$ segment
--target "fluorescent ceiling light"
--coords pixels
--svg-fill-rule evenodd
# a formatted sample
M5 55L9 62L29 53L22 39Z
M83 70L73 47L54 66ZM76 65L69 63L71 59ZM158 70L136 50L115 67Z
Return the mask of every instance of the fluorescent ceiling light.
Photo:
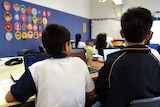
M119 5L123 4L122 0L113 0L113 1L115 5Z
M106 0L96 0L99 2L106 2Z

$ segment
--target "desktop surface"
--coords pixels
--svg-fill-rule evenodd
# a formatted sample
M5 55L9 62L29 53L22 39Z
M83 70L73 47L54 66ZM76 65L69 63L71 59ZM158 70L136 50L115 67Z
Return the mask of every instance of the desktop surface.
M0 91L3 91L3 95L4 95L10 90L10 86L14 83L11 78L11 75L9 74L18 73L23 73L25 72L24 61L23 62L23 63L16 65L11 66L7 66L4 64L0 66ZM20 102L15 102L7 103L5 100L5 96L1 97L0 98L0 107L4 107L16 105L21 104ZM104 65L104 63L97 61L92 61L92 67L98 70ZM91 74L90 74L92 79L95 80L97 79L98 75L98 73L93 73ZM1 58L1 62L0 60L1 64L3 61L3 63L8 60L10 59L7 58ZM33 96L26 102L30 102L35 100L35 96ZM11 83L7 84L6 85L6 81L10 81L8 82L12 81ZM2 84L5 82L5 85ZM2 93L1 94L2 96Z

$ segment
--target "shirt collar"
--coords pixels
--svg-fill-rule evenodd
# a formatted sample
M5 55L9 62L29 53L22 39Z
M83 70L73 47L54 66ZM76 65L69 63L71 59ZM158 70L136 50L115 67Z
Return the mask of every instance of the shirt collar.
M65 53L55 53L51 55L51 57L56 58L63 58L67 57L67 54Z

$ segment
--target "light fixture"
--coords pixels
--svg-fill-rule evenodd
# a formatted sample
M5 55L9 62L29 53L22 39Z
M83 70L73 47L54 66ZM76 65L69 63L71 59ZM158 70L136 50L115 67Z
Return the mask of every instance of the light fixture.
M101 3L106 2L106 0L96 0Z
M115 5L119 5L123 4L122 0L111 0L113 1Z

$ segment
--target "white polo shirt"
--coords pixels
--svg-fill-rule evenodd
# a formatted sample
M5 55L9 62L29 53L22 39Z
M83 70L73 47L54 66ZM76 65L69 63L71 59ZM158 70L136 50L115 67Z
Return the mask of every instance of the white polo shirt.
M37 94L36 107L84 107L85 105L85 93L88 92L92 91L95 87L93 81L90 76L86 63L79 58L77 57L65 57L67 58L62 58L54 59L52 58L41 61L36 63L29 67L31 74L38 92Z

